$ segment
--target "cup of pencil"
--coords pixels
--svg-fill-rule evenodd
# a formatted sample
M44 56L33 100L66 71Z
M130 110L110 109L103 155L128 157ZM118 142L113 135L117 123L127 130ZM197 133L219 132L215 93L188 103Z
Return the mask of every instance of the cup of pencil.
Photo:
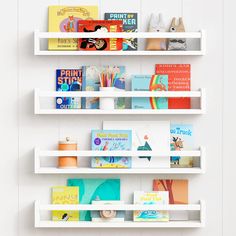
M115 91L115 89L114 85L117 78L117 74L113 73L101 73L100 78L100 92L108 95L105 97L100 97L99 101L99 105L100 109L105 110L111 110L115 109L115 99L116 98L112 97Z

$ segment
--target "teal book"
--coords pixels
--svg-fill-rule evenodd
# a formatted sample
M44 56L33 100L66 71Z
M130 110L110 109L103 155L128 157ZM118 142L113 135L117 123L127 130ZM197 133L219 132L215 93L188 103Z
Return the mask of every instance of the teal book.
M132 78L132 91L168 91L168 75L134 75ZM142 98L134 97L136 98L132 98L132 109L168 109L168 99L164 97L159 98L155 97L146 98Z
M79 203L82 204L91 204L93 200L94 200L98 199L107 201L108 200L120 200L120 179L69 179L68 178L67 183L68 186L72 186L79 187ZM79 216L80 214L80 221L91 221L91 218L90 211L80 211Z

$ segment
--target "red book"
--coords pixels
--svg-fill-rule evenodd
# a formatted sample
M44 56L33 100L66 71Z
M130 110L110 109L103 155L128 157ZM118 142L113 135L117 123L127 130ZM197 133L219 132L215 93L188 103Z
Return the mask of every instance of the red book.
M155 67L155 73L158 74L164 75L168 75L168 91L190 91L191 89L190 78L191 80L191 65L189 64L156 64ZM169 98L168 101L168 109L190 109L191 107L191 99L189 98Z
M113 51L122 50L123 46L123 39L119 38L83 38L78 40L78 50L100 51L104 50L105 51ZM78 23L78 32L94 32L98 33L115 32L122 32L123 30L123 21L119 20L109 21L111 20L79 20Z

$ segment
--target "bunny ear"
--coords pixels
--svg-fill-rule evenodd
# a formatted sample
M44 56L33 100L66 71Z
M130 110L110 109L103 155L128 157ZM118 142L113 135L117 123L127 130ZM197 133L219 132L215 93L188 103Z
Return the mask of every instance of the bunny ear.
M181 16L179 19L179 26L178 26L180 31L183 32L185 31L184 22L183 24L183 19Z
M176 19L177 18L173 17L171 23L171 27L175 27L176 25Z

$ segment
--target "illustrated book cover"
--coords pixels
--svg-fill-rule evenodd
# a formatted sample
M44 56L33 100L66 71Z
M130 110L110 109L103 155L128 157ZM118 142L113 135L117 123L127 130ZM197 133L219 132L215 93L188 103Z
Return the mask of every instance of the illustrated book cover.
M82 89L82 69L59 69L57 70L56 71L56 91L64 91L62 92L71 91L81 91ZM77 97L57 97L56 100L56 109L80 109L81 107L81 98Z
M132 91L168 91L168 76L166 75L134 75L132 78ZM132 100L132 109L168 109L168 99L164 97L158 97L160 98L155 97L145 98L139 98L133 97Z
M183 124L171 124L170 135L171 140L170 141L170 147L171 151L180 151L193 150L194 146L193 129L193 125ZM193 167L193 157L187 156L183 157L179 156L171 156L171 167L174 168L189 168Z
M99 199L103 201L116 200L120 200L120 179L69 179L68 178L67 183L68 186L72 186L79 187L79 198L80 204L91 204L93 200ZM91 221L91 216L90 211L80 211L80 220L83 221Z
M153 182L153 191L168 191L169 193L169 203L172 204L188 204L188 180L182 179L155 179Z
M100 83L100 79L102 74L114 74L115 78L115 82L114 87L115 87L115 91L125 91L125 79L126 75L125 66L84 66L82 67L83 73L83 77L82 90L85 91L99 91ZM93 98L82 98L82 108L85 109L99 109L99 98L95 98L91 97ZM116 98L115 101L115 109L124 109L125 107L125 98Z
M122 44L123 40L120 38L80 38L78 41L78 46L79 50L98 51L117 51L122 50ZM94 32L98 33L117 32L122 32L123 30L123 26L122 21L115 21L99 20L93 21L95 20L80 20L78 23L78 32Z
M145 192L141 191L135 191L134 194L134 204L151 205L160 205L158 204L164 205L168 205L169 203L169 193L166 191ZM151 221L156 222L160 221L162 222L169 221L169 215L168 211L163 211L151 210L143 211L135 210L133 214L133 221L144 222Z
M133 33L138 32L138 14L136 13L105 13L105 20L122 20L123 24L123 31L129 33ZM131 51L139 49L138 48L138 42L137 38L125 38L127 39L123 39L123 49L124 51L129 50Z
M171 91L190 91L191 89L191 65L189 64L156 64L155 67L155 73L158 74L168 75L168 90ZM171 109L190 109L191 107L191 99L187 97L188 98L169 98L168 101L168 108Z
M132 130L132 151L152 151L160 153L168 153L170 149L170 122L166 121L107 121L103 121L103 129L128 130ZM132 168L170 168L170 156L136 156L132 158Z
M48 17L48 31L51 32L77 32L78 26L78 21L81 20L85 20L98 19L98 7L96 6L49 6L48 11L49 16ZM78 39L75 38L71 39L66 38L60 39L49 39L48 42L48 50L77 50L78 48Z
M130 151L132 147L132 131L130 130L92 130L92 135L91 133L92 138L91 149L97 151ZM132 158L130 157L116 157L113 156L109 157L92 157L91 160L91 167L94 168L131 168L131 164Z
M155 179L153 182L153 191L168 191L169 193L169 204L187 204L189 203L188 198L188 180L182 179ZM188 211L171 211L169 215L170 216L170 220L177 220L175 221L182 220L189 220Z
M80 188L76 187L56 186L52 188L52 204L79 204L79 189ZM55 221L78 221L79 219L79 211L52 211L52 220Z

